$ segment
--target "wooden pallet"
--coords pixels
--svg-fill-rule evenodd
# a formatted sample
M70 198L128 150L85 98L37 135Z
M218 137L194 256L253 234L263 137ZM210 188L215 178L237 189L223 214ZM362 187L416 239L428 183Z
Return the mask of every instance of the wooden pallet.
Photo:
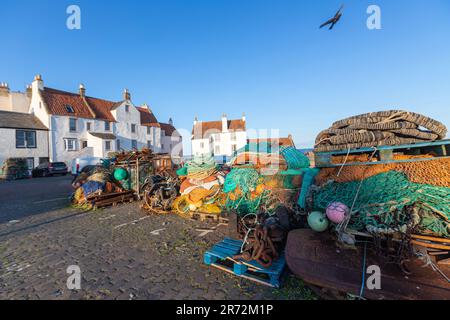
M116 206L119 204L133 202L135 199L134 193L131 191L126 191L122 192L114 193L107 194L95 195L88 197L87 201L92 204L93 208L97 209L110 206Z
M440 140L438 141L428 142L391 146L381 146L374 148L362 148L346 150L341 150L325 152L315 152L315 166L319 168L334 167L339 167L343 164L337 164L332 162L333 156L339 156L365 154L372 154L376 150L373 162L346 162L345 166L382 164L389 163L414 162L421 161L430 161L445 158L450 158L450 140ZM420 155L433 154L436 156L432 158L425 158L417 157L413 159L401 160L394 160L394 153L398 153L408 155Z
M240 240L234 240L226 237L224 240L216 244L204 254L204 262L205 264L235 275L263 285L279 288L280 286L280 279L286 263L285 261L284 252L269 268L265 268L255 261L236 260L232 257L240 253L241 247L243 242Z

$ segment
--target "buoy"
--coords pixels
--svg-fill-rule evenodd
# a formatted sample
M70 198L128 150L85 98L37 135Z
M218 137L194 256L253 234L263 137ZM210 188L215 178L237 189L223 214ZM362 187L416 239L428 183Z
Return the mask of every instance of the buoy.
M325 214L321 212L316 211L314 212L313 212L309 215L307 220L309 225L311 229L317 232L322 232L328 229L329 223L327 218Z
M117 181L121 181L127 179L128 176L128 172L123 168L116 168L114 171L114 177Z
M342 222L349 213L349 209L348 206L340 202L333 202L327 207L326 212L328 219L334 223L338 224Z

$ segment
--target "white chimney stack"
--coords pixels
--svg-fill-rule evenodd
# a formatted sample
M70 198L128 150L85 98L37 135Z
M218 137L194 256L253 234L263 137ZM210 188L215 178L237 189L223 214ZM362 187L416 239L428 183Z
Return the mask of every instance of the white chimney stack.
M80 84L79 87L79 92L80 96L84 97L86 92L85 86L82 84Z
M228 132L228 126L227 115L224 113L222 116L222 132Z
M32 84L32 86L33 90L39 89L37 90L43 90L44 88L44 84L42 78L43 77L39 74L37 75L36 75Z

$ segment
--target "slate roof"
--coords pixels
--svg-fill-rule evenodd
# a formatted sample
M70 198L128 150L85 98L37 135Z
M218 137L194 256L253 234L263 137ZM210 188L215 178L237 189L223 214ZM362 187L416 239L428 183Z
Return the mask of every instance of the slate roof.
M14 112L4 111L0 111L0 128L22 129L45 130L49 130L37 117L32 114Z
M116 136L114 134L110 133L103 133L89 132L92 136L105 140L115 140L116 138Z

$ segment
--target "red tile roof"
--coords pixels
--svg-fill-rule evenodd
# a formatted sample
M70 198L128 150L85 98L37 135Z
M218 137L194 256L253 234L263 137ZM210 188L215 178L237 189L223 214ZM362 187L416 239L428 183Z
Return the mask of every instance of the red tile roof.
M63 91L46 87L44 90L41 90L41 94L51 114L58 115L94 119L106 120L113 122L116 121L110 111L116 103L98 98L88 97L83 98L80 94ZM66 106L71 106L74 112L69 112Z
M141 107L136 107L137 109L140 113L141 120L141 124L145 126L154 126L159 127L160 125L157 120L157 119L153 113L153 112L150 111L148 107L143 106Z
M179 135L176 129L173 125L166 123L160 123L161 129L165 131L165 135L168 136L172 136L175 132L178 136Z
M193 127L192 134L194 135L194 139L208 138L211 133L218 133L222 132L222 121L208 121L206 122L200 121ZM246 122L241 119L236 120L228 120L227 122L228 132L245 131L246 129Z
M287 137L273 138L264 138L252 139L248 139L248 143L259 143L266 142L271 144L272 145L276 144L279 146L291 146L295 147L294 141L293 141L291 136Z
M96 118L113 122L115 122L115 120L112 114L111 115L111 111L116 104L117 103L101 99L89 97L86 97L86 101L87 101L89 105L96 115Z
M55 115L70 116L76 117L93 119L94 116L86 105L83 98L78 94L71 93L54 89L49 88L45 88L41 92L42 97L49 110L48 110L51 114ZM67 105L71 106L74 111L73 113L69 112L66 108Z

